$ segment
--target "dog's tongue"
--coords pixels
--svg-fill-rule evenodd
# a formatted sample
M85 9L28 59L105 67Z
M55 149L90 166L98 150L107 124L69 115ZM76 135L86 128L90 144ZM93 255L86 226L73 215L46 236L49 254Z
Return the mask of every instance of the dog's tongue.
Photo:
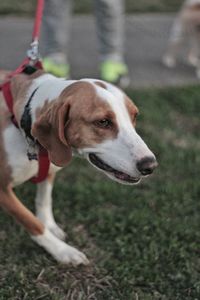
M127 180L129 176L121 172L115 172L115 177L121 180Z
M116 178L121 180L123 181L132 182L134 183L135 181L135 183L139 181L139 178L138 180L134 178L129 175L119 171L115 171L114 174Z
M129 175L119 171L115 171L114 174L116 178L124 181L134 181L134 179Z

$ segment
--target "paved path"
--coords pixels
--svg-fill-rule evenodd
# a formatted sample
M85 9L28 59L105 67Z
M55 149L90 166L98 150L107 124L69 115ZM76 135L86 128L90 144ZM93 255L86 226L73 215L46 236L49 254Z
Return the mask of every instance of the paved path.
M126 34L127 38L126 45L126 56L130 71L131 81L131 87L137 87L160 86L189 84L197 82L195 75L194 69L183 62L178 65L175 69L171 70L166 69L161 63L161 57L165 49L171 24L175 15L169 14L160 15L156 14L147 14L145 15L131 15L126 17ZM70 49L70 59L72 67L72 72L73 78L90 77L98 77L98 58L97 43L95 31L95 24L92 16L75 16L72 23L72 27ZM33 20L27 18L9 17L1 17L0 22L0 69L13 69L20 63L29 44L30 40Z

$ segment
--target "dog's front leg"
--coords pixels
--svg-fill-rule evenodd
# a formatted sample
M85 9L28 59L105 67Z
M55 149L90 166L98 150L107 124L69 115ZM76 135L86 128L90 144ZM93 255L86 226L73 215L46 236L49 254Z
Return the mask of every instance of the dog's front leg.
M69 263L73 265L88 264L88 261L85 255L76 249L68 245L53 235L53 233L41 223L41 221L35 216L23 205L12 191L11 186L3 190L0 190L0 206L16 219L20 223L25 227L30 234L33 240L48 251L56 260L62 263Z
M56 236L60 239L64 240L66 236L65 232L56 224L53 214L52 207L52 192L55 174L50 174L46 180L38 184L37 185L37 192L35 201L36 209L36 215L45 226L47 228Z

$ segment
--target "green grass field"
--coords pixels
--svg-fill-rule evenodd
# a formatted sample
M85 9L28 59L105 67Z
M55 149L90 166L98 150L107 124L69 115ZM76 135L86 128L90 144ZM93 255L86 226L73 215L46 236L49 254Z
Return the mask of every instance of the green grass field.
M82 267L75 269L70 267L59 265L44 251L31 241L27 233L8 216L0 212L0 300L35 300L39 299L54 300L162 300L200 300L200 182L199 177L200 155L200 140L199 136L200 128L199 116L200 108L200 87L183 88L156 90L130 91L129 94L139 107L141 114L138 119L138 131L156 154L159 162L159 167L154 175L135 187L123 186L111 181L96 171L85 162L77 159L65 170L58 175L54 192L55 214L57 221L62 224L68 235L68 241L86 253L91 262L90 267ZM27 206L33 210L34 186L29 183L16 189L17 193Z
M140 1L134 0L125 0L126 8L127 13L142 12L170 12L177 11L180 7L184 0L138 0ZM0 14L33 14L36 4L36 0L19 0L21 1L15 0L0 0ZM73 2L74 6L74 11L77 13L91 13L93 6L93 0L85 0L81 1L79 0L75 0L71 2Z

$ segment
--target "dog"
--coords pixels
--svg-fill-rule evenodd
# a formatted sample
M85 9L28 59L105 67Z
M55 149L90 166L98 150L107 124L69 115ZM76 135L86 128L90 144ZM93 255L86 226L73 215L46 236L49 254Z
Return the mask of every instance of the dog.
M65 234L61 228L55 222L52 210L52 198L51 193L56 172L68 165L74 155L78 155L84 158L98 170L104 173L113 180L123 184L133 185L139 182L141 178L150 175L158 165L155 156L136 132L135 127L138 110L128 96L118 88L108 83L95 79L67 80L53 76L42 71L38 71L32 75L18 74L11 79L11 90L14 100L14 112L19 128L12 123L8 109L2 97L0 101L1 108L0 123L0 205L6 212L15 218L17 222L22 224L36 243L44 248L59 262L73 265L88 264L88 260L84 254L64 242ZM28 104L31 120L29 136L34 138L36 152L41 144L47 151L51 162L48 176L45 180L37 185L37 191L35 200L36 208L36 215L27 209L14 194L13 188L25 182L37 174L38 170L38 161L27 156L30 146L21 121L25 108Z
M187 57L188 63L195 67L197 71L197 75L200 79L200 64L199 60L200 50L200 0L186 0L183 4L179 13L175 20L171 30L168 47L167 51L163 57L163 62L167 67L171 68L175 67L178 55L181 49L183 41L186 40L189 46L189 51Z

